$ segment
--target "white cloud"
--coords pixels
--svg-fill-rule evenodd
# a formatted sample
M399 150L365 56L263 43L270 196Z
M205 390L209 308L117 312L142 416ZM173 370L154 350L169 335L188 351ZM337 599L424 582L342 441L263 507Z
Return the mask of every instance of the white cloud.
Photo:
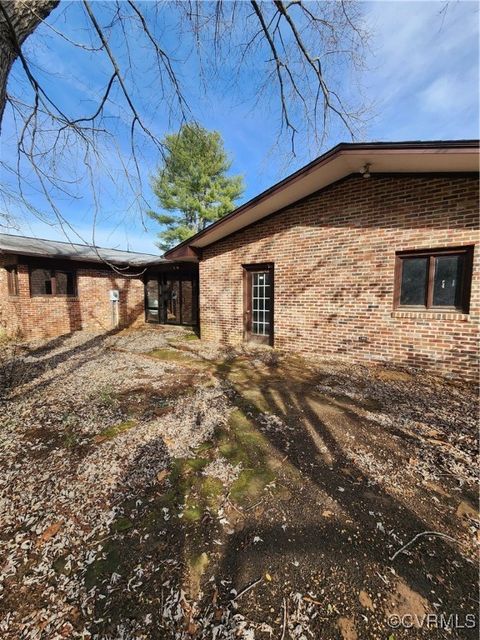
M464 106L474 105L476 101L476 95L472 90L475 86L475 78L467 74L463 76L455 76L451 74L446 74L435 79L423 90L419 96L419 102L421 106L425 111L438 114L440 112L450 113L457 108L460 103Z
M372 130L375 138L394 139L409 138L476 137L478 130L478 6L475 2L442 2L376 2L367 4L366 18L371 30L375 33L367 78L368 92L376 102L378 116Z

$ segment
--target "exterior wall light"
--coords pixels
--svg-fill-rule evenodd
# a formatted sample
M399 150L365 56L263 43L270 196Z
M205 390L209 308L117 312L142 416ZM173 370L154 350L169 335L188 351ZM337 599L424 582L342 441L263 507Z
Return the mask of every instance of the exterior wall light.
M370 169L371 163L366 162L364 165L360 170L360 172L363 176L365 178L370 178L371 174L370 173Z

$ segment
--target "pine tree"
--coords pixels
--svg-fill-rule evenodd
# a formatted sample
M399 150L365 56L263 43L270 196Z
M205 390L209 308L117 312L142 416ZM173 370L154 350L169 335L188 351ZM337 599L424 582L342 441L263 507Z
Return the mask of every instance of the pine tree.
M228 176L227 172L231 165L220 134L215 131L209 131L196 124L184 124L178 133L167 135L163 141L166 151L163 163L152 181L152 187L162 209L170 213L149 212L149 216L165 227L158 235L160 248L165 250L185 240L204 228L210 223L235 209L235 201L242 195L244 188L242 175Z

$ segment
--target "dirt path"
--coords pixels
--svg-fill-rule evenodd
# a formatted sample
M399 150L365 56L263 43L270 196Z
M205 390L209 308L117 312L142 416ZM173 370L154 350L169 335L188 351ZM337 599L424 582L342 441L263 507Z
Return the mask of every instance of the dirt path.
M477 454L476 401L473 391L442 380L396 369L308 362L266 349L227 351L204 345L188 332L171 329L122 332L112 336L75 336L28 348L16 359L18 380L7 402L0 431L2 548L0 629L2 638L282 638L362 639L439 638L477 638L478 628L468 628L477 609L475 599L477 535L475 459ZM408 627L394 628L398 615ZM422 535L429 530L443 535Z

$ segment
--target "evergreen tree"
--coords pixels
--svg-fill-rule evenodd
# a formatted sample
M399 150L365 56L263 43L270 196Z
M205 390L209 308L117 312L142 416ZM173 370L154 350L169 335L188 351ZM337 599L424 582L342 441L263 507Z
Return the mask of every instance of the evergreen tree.
M203 229L210 223L235 209L235 201L242 195L244 188L242 175L230 176L226 175L231 165L220 134L215 131L209 131L196 124L184 124L178 133L167 135L163 141L166 151L163 163L152 182L152 186L161 207L166 213L149 212L149 216L165 227L158 235L160 248L165 250L186 239Z

